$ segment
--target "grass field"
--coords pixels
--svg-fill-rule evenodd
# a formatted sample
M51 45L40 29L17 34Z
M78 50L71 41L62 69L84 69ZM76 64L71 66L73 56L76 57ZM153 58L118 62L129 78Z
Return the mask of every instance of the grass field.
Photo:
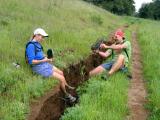
M33 0L22 1L14 0L2 0L0 6L0 32L1 36L0 41L0 73L1 71L0 80L0 93L1 97L0 102L0 119L5 120L20 120L25 119L29 111L29 103L31 100L43 95L45 92L53 87L57 84L57 81L50 79L44 79L41 77L32 74L29 68L25 63L24 56L25 44L30 38L34 29L38 27L42 27L49 33L50 37L43 44L45 51L49 48L53 48L55 52L55 60L54 64L59 67L62 68L66 67L67 65L75 62L89 54L91 45L97 38L103 36L107 36L111 31L125 23L117 16L115 16L108 12L104 10L81 1L75 0ZM18 62L22 66L18 69L14 68L12 64L14 62ZM72 48L72 53L68 52Z
M139 29L139 41L141 48L142 54L144 75L147 85L148 92L148 96L147 98L149 102L148 103L146 106L151 112L151 116L150 114L149 120L160 120L160 101L159 103L160 97L160 64L159 59L160 61L160 54L159 56L160 46L159 48L160 42L159 40L160 36L159 31L160 26L159 22L148 21L144 21L140 24Z
M29 112L29 103L33 100L43 95L47 91L54 87L58 82L52 79L45 79L39 76L33 74L25 62L24 57L25 44L30 38L34 29L38 27L44 28L48 32L49 37L43 44L45 52L49 48L53 48L55 55L55 60L54 64L60 68L65 68L69 64L74 63L90 54L90 45L98 38L102 36L106 36L118 27L127 23L132 26L136 22L139 26L139 40L142 50L144 69L144 75L147 82L149 105L146 106L152 111L152 113L149 120L158 120L160 117L160 103L159 105L160 93L159 80L160 76L159 72L160 66L158 62L160 56L158 56L159 46L158 48L160 35L158 34L160 26L159 27L159 22L140 20L133 18L116 16L102 9L79 0L28 0L24 1L14 0L0 0L0 58L0 113L0 120L24 120ZM79 88L80 96L80 103L75 106L75 107L67 109L62 119L67 120L82 120L123 120L128 113L127 100L128 81L123 74L117 73L106 81L101 80L99 76L91 79L83 86ZM130 40L132 29L125 30L128 39ZM20 63L20 68L16 69L11 63L16 62Z

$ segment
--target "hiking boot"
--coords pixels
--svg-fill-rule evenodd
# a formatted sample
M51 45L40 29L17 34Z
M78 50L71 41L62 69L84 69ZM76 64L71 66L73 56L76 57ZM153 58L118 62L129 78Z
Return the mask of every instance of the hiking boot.
M76 98L74 97L70 94L68 94L67 97L72 103L76 101Z
M102 74L101 79L106 80L108 79L108 76L107 75L103 75Z
M20 64L18 63L13 62L12 65L16 68L20 68Z
M128 81L129 80L133 79L132 78L132 75L131 74L127 74Z

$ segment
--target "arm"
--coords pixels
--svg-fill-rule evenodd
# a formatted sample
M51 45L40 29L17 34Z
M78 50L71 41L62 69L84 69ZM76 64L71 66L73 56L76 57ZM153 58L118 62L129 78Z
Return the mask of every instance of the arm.
M108 48L116 50L120 50L128 47L124 44L120 44L122 45L113 45L106 47Z
M105 58L109 57L111 54L108 49L106 52L98 51L97 53L101 56Z
M34 60L33 58L32 63L33 64L37 64L45 62L52 62L53 60L52 59L48 59L46 56L44 59L40 60Z
M35 60L35 46L33 44L29 44L31 45L28 45L27 50L27 55L29 64L38 64L44 62L52 62L52 59L48 59L46 56L44 59L40 60Z
M123 44L116 45L114 44L110 46L108 46L104 44L100 45L103 47L101 48L109 49L120 50L128 47L127 46L124 42Z

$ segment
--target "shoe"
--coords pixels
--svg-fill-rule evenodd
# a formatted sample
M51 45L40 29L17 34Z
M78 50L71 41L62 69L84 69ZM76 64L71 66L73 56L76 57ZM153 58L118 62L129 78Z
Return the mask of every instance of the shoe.
M12 65L16 68L20 68L20 64L18 63L13 62Z
M133 79L132 78L132 75L131 74L127 74L128 81L129 80Z
M107 75L103 75L102 74L101 79L106 80L108 79Z
M69 95L68 93L67 98L69 98L69 99L72 103L76 101L76 98L74 97L70 94Z

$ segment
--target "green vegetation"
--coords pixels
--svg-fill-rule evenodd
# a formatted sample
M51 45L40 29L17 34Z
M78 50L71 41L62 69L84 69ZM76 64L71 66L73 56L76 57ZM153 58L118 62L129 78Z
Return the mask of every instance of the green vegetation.
M138 16L142 18L147 18L156 20L160 20L160 1L158 0L153 0L153 2L149 3L147 3L143 4L139 11Z
M43 44L45 51L49 48L53 48L55 52L55 60L54 64L59 67L62 68L66 67L67 65L75 62L89 54L91 45L98 37L102 36L106 36L112 31L119 26L125 23L119 19L120 17L115 16L104 10L79 0L33 0L22 1L16 0L2 0L0 6L0 32L1 36L0 41L0 74L0 93L1 97L0 102L0 119L6 120L10 120L25 119L29 111L29 103L31 100L43 95L47 91L52 88L57 84L57 81L52 79L45 79L39 76L33 75L29 67L25 64L24 55L24 51L26 42L30 39L33 30L38 27L42 27L49 33L50 37ZM13 62L17 62L21 65L19 69L16 69L12 64Z
M122 15L133 15L135 12L134 0L83 0L89 2L90 2L109 11L115 14Z
M79 90L80 96L80 103L76 105L76 106L72 108L68 108L65 112L64 116L62 116L61 120L82 120L80 119L87 120L98 120L96 119L103 120L124 120L129 113L127 104L128 92L128 84L129 82L125 75L120 72L117 73L107 79L107 81L105 81L101 79L101 75L99 75L90 79L89 78L89 82L85 83L85 85L79 87L78 92ZM126 32L126 38L129 40L131 40L127 38L131 38L131 34L132 30L130 29L129 28ZM107 72L102 73L105 75L106 73Z
M148 100L149 101L147 106L146 106L151 112L151 114L149 120L159 120L160 118L160 101L159 103L160 97L160 79L159 81L160 75L160 64L159 59L160 61L160 57L159 53L160 49L159 44L160 46L160 39L159 41L160 36L159 31L160 27L159 22L149 21L144 21L140 24L139 31L139 41L142 53L143 62L144 76L147 83L148 93L149 94L147 98Z
M139 42L142 49L145 81L146 79L149 94L148 98L149 102L147 106L151 111L150 120L156 120L160 118L160 103L159 105L160 93L159 80L160 76L159 72L160 68L158 52L160 49L158 48L160 35L158 34L160 26L159 27L159 22L147 21L140 19L116 16L100 8L79 0L29 0L25 1L13 0L2 0L0 6L0 32L1 36L0 41L0 84L0 119L5 120L21 120L26 119L26 117L29 112L29 103L34 99L43 95L47 91L54 87L58 82L50 78L46 79L33 74L25 62L24 57L25 44L30 38L34 29L38 27L41 27L47 31L50 36L43 44L45 51L49 48L53 48L55 55L55 65L62 69L68 65L76 62L90 54L90 45L98 38L102 36L106 36L115 29L120 26L125 24L127 22L131 27L126 31L127 39L131 38L132 27L135 23L139 25ZM103 120L107 119L110 120L123 120L128 113L127 102L127 98L128 82L123 74L117 73L114 76L110 77L108 81L104 81L100 79L100 75L91 79L83 86L78 89L81 94L80 103L73 108L68 108L65 113L62 119L67 120L73 119L78 120L91 120L89 119L96 120L98 119ZM15 68L11 63L16 62L20 63L20 68Z
M84 86L80 88L80 94L82 91L82 94L80 98L80 103L75 106L75 107L67 109L65 114L62 118L62 120L108 120L124 120L128 112L127 105L127 95L128 81L122 73L117 73L117 74L109 78L107 81L101 80L100 76L95 77L89 80L89 82L84 85Z

